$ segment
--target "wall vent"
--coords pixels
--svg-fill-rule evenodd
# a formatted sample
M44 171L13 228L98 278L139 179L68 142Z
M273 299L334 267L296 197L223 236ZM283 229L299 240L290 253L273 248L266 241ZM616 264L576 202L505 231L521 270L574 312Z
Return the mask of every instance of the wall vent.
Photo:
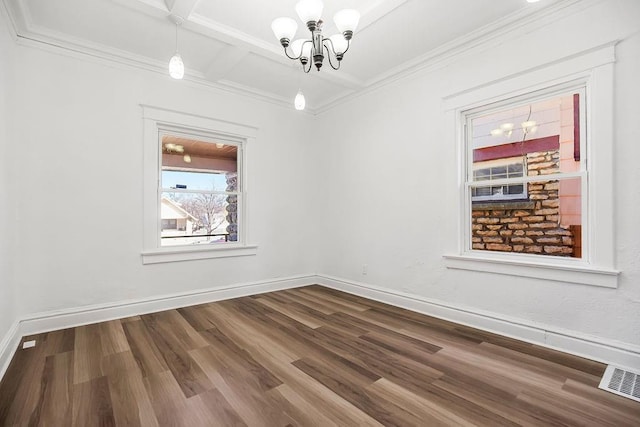
M609 365L606 369L602 379L599 385L599 388L630 399L640 402L640 373Z

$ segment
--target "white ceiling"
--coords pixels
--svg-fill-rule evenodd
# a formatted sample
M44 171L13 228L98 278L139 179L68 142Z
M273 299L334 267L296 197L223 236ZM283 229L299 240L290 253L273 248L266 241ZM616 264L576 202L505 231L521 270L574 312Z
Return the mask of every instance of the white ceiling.
M532 5L523 0L324 0L325 33L329 35L337 32L331 18L341 8L355 8L362 14L360 24L339 71L334 71L326 63L320 72L314 70L304 75L294 62L285 57L270 28L272 20L283 15L299 20L295 13L295 0L3 0L18 37L29 40L81 51L115 60L162 71L168 68L168 61L175 51L175 28L170 16L183 17L184 23L179 30L179 50L186 67L186 78L240 92L278 103L290 105L299 85L303 87L310 112L322 111L358 92L381 84L412 69L463 48L465 44L516 26L524 19L534 19L535 15L577 0L543 0ZM296 38L307 36L308 30L300 23Z

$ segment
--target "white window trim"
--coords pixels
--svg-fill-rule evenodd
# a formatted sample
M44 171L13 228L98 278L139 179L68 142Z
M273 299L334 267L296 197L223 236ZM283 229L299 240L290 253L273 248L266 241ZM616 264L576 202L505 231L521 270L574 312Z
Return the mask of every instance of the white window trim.
M142 264L149 264L228 257L256 255L258 245L248 243L247 190L246 167L240 168L241 195L239 199L241 228L238 242L215 246L160 246L159 227L160 221L159 196L160 152L159 133L171 129L189 133L201 132L206 135L220 135L231 140L242 141L241 164L246 165L245 158L248 147L257 136L257 128L241 124L217 120L210 118L141 104L143 112L144 135L143 140L144 147L143 154L143 249L141 253Z
M458 175L458 235L456 252L444 254L446 268L486 272L613 288L617 288L620 272L615 269L613 174L613 151L614 129L613 125L615 44L611 44L536 69L448 96L444 100L451 131L448 140L457 141ZM469 201L464 192L467 169L464 124L464 112L486 105L554 87L571 86L583 85L586 89L586 138L589 142L586 148L589 176L588 192L583 192L588 200L586 232L586 256L581 259L547 257L523 254L475 251L466 248L467 236L470 232L465 206Z

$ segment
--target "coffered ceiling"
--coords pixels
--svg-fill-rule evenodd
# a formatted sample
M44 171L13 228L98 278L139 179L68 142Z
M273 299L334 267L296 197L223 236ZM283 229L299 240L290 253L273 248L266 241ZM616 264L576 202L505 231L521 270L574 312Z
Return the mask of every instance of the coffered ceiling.
M285 57L271 30L272 19L286 15L298 21L295 11L295 0L1 0L4 4L17 37L24 42L44 43L166 73L169 59L175 53L175 28L171 17L185 19L179 30L179 51L187 68L185 78L289 106L300 85L304 89L310 112L323 111L359 92L373 88L424 65L463 50L468 44L500 34L525 22L579 0L543 0L531 5L525 0L324 0L325 34L337 33L331 17L340 9L355 8L362 14L360 24L339 72L327 66L304 75L297 64ZM296 37L307 37L309 31L300 23Z

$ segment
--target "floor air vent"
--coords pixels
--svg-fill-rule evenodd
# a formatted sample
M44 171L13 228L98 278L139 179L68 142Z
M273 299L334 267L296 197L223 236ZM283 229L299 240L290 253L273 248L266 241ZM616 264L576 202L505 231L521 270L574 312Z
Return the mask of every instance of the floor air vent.
M606 369L602 379L599 385L599 388L631 399L640 402L640 373L634 372L610 365Z

